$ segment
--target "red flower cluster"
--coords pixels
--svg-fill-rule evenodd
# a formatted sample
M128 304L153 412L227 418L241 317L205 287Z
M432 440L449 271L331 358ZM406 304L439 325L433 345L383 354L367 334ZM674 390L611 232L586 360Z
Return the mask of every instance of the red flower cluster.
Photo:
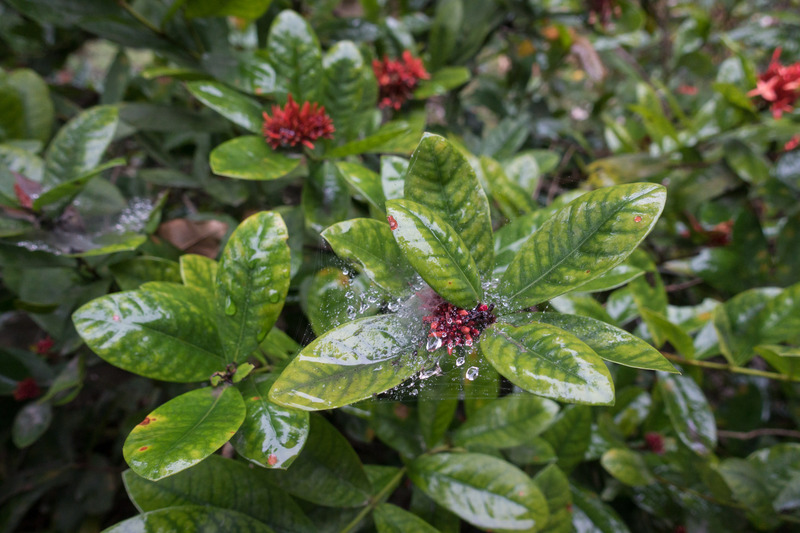
M373 69L378 82L380 91L378 104L381 109L390 107L397 110L410 98L420 79L429 79L429 75L419 58L414 58L409 51L403 51L401 60L391 60L386 57L381 61L373 59Z
M289 93L286 105L282 109L278 106L272 106L272 117L266 112L262 113L264 118L263 132L267 142L275 149L282 147L294 147L301 144L311 149L315 148L312 141L322 137L331 138L335 130L331 119L325 112L324 106L320 106L316 103L304 102L301 108Z
M41 395L41 390L33 378L30 377L18 382L13 394L15 400L19 401L36 398Z
M492 313L493 305L480 304L471 310L460 309L447 302L443 302L436 307L432 315L423 317L423 321L430 324L429 338L437 340L429 349L434 351L443 345L447 346L448 355L452 355L453 348L457 346L471 346L485 328L495 322L496 318Z
M780 64L779 59L782 50L778 48L774 52L767 70L759 76L756 88L749 92L748 96L760 96L764 100L771 103L770 108L775 119L780 118L784 112L792 111L793 105L800 97L800 62L785 66Z
M50 352L50 351L56 343L51 337L47 336L44 339L40 340L35 344L34 349L35 353L41 355L45 355Z
M661 434L654 432L649 432L645 434L645 442L648 449L652 452L658 454L663 454L665 450L664 445L664 440Z
M621 9L615 0L586 0L587 8L589 15L588 20L590 24L595 24L599 22L601 26L606 27L614 16L619 17L621 14Z

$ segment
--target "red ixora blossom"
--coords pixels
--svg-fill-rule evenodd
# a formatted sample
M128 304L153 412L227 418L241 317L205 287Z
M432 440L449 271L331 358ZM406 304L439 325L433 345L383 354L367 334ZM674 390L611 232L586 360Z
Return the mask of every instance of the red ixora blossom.
M423 321L430 324L429 338L436 341L429 344L429 350L434 351L443 345L447 347L448 354L452 356L453 348L457 346L471 346L485 328L495 322L496 318L492 313L494 305L478 304L473 310L460 309L447 302L442 302L436 307L431 315L423 317Z
M421 60L412 56L407 50L402 53L401 60L390 60L385 55L383 61L373 60L373 69L379 85L380 92L378 105L381 109L390 107L397 110L410 98L420 79L429 79L429 74L425 69Z
M40 340L34 345L34 352L40 355L45 355L50 352L50 351L56 343L51 337L47 336L44 339Z
M19 401L36 398L41 395L41 390L34 379L30 377L18 382L13 394L15 400Z
M599 22L605 28L610 22L613 17L619 17L621 14L621 7L618 5L616 0L586 0L587 7L589 14L588 20L590 24L595 24Z
M767 70L758 77L756 88L748 92L748 96L759 96L764 100L770 103L770 108L775 119L780 118L784 112L791 112L794 104L800 97L800 62L796 62L790 65L783 65L778 61L781 53L781 48L777 48L774 52Z
M282 108L278 106L272 106L272 117L266 112L262 113L264 118L263 132L267 142L275 149L282 147L294 147L300 144L310 149L314 148L313 141L322 137L331 139L335 130L331 118L326 114L324 106L320 106L316 103L304 102L302 107L295 102L289 93L286 105Z

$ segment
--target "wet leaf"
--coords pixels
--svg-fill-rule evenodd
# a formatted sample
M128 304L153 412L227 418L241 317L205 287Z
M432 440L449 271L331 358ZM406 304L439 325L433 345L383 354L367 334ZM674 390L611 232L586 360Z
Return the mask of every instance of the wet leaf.
M731 490L735 499L745 506L748 518L760 529L771 529L777 526L780 522L774 510L766 481L756 467L747 461L736 458L729 458L721 462L717 469Z
M24 448L29 446L36 442L44 433L50 425L52 420L52 407L50 403L43 403L33 402L26 405L18 411L14 419L11 431L12 441L17 448Z
M398 199L402 199L404 195L405 176L410 162L407 159L396 156L382 156L380 160L380 175L383 192L386 200Z
M247 378L238 386L243 395L247 412L243 424L231 441L237 452L251 462L265 468L288 468L297 457L306 441L309 430L309 417L307 412L283 407L275 404L268 399L269 390L275 380L275 376L271 375L265 379Z
M603 503L597 495L576 485L570 485L573 501L573 525L575 533L629 533L629 529L613 508Z
M800 330L800 282L786 288L766 304L755 320L759 323L761 329L760 336L763 342L772 343L780 342L795 338Z
M659 374L658 387L672 425L682 442L693 451L700 455L708 455L713 451L717 444L716 424L712 410L705 397L702 390L690 377L667 374Z
M221 531L228 533L273 533L271 529L264 524L244 514L232 510L193 505L186 505L156 510L135 516L104 530L105 533L129 533L133 532L150 533L160 533L170 531L191 531L197 533L217 533Z
M364 78L365 64L362 56L358 48L353 42L344 40L338 42L327 51L322 59L323 76L324 81L321 93L322 102L331 118L336 129L336 137L349 140L358 136L363 118L361 111L365 94Z
M443 218L458 234L464 241L480 272L485 275L492 269L494 261L493 254L493 242L488 200L471 166L465 158L449 141L437 135L425 134L412 155L405 179L405 198L428 207Z
M213 172L221 176L247 180L271 180L283 177L295 169L300 163L301 159L289 157L273 150L261 136L242 136L227 141L213 149L210 155L210 165Z
M394 225L392 232L395 239L406 258L425 281L444 299L461 308L472 308L482 300L483 294L478 270L465 242L461 239L457 231L441 217L426 206L406 200L391 200L386 203L390 225Z
M558 456L558 466L566 472L570 472L582 460L590 442L592 419L592 410L584 406L574 405L563 408L551 426L542 434L542 438L555 450Z
M33 202L33 209L38 211L47 206L49 206L58 202L60 207L70 203L78 194L82 192L92 179L108 169L121 166L126 164L125 160L121 158L117 158L100 165L82 174L75 178L60 182L54 185L41 193Z
M650 184L631 184L611 187L584 194L558 211L540 227L523 246L502 277L498 289L509 302L504 306L512 309L532 306L579 287L607 272L624 260L639 244L654 226L663 208L666 197L664 186Z
M576 336L557 327L539 323L534 323L518 327L506 323L498 322L482 333L480 343L481 352L499 372L516 385L532 393L561 401L594 405L609 405L614 403L614 384L604 362L593 350Z
M45 144L49 139L54 119L54 107L50 98L49 89L44 79L33 70L25 68L15 70L4 77L3 81L10 87L15 89L20 98L23 114L23 134L21 138L38 140Z
M622 264L613 268L601 276L580 287L581 292L601 292L611 290L620 287L644 274L645 270L626 264Z
M284 304L290 281L290 252L287 244L288 232L280 215L272 212L261 212L249 217L238 226L229 239L221 255L216 280L216 318L221 341L227 361L235 363L244 360L266 336L276 321Z
M236 124L254 133L261 134L263 125L262 106L256 101L221 83L212 81L187 82L186 86L190 93L204 104Z
M538 488L528 476L512 465L502 460L486 455L470 453L441 453L434 455L424 455L416 459L408 465L408 474L414 484L439 504L477 527L490 528L497 531L518 530L535 530L546 524L549 515L546 501Z
M306 101L317 101L323 77L322 54L318 40L312 28L300 15L290 10L284 10L274 20L270 28L267 44L267 52L272 66L276 73L276 86L274 94L282 105L285 102L288 94L292 94L294 100L301 104Z
M143 289L104 296L84 305L73 314L73 321L78 332L90 348L103 359L116 366L149 378L177 382L195 382L207 380L213 372L224 370L225 362L207 293L199 289L173 284L165 284L157 290Z
M179 258L180 274L184 285L191 286L203 289L210 289L214 286L217 274L218 265L216 261L207 257L195 254L184 254Z
M757 288L741 292L713 310L713 324L719 338L720 350L725 357L734 365L745 365L754 355L754 347L761 342L761 320L766 315L762 314L771 300L780 294L780 289L772 288Z
M377 220L358 218L334 224L323 231L322 235L340 258L354 262L358 266L358 270L379 286L394 296L400 296L408 293L416 274L411 265L406 259L394 239L388 225Z
M142 284L153 281L160 281L180 283L179 265L173 261L158 257L142 256L113 264L110 269L118 286L124 291L138 289Z
M541 531L549 533L572 533L572 497L567 476L555 465L548 465L536 474L533 480L546 499L549 511L549 519Z
M98 166L105 151L112 139L118 123L118 113L116 107L108 106L97 106L84 111L71 120L57 132L50 145L46 154L44 183L52 185L75 179L85 174Z
M273 485L260 469L251 469L246 464L216 455L212 455L193 467L156 482L151 481L139 476L131 470L127 470L121 475L129 497L140 512L146 513L157 510L188 505L204 505L245 514L271 527L278 533L306 532L312 529L311 523L294 500L286 493Z
M559 409L558 404L549 400L530 395L517 393L495 400L476 411L458 429L453 436L454 444L461 446L481 446L503 448L508 448L524 444L544 431L553 421Z
M427 449L431 449L441 442L453 421L459 402L459 383L443 378L420 386L419 399L417 406L417 411L419 422L419 429Z
M185 15L187 18L206 17L217 17L228 16L251 20L255 20L266 12L273 0L187 0L185 3Z
M656 481L650 472L642 456L626 448L615 448L605 452L601 458L600 463L607 472L620 481L625 484L633 487L647 485Z
M270 399L278 404L306 410L330 409L353 403L394 387L415 373L420 368L415 358L421 332L415 333L408 322L394 315L381 315L355 320L328 332L307 345L284 370L270 392Z
M122 449L125 460L136 474L153 481L175 474L198 463L216 451L233 436L245 417L245 406L239 391L232 387L217 389L206 387L183 394L158 407L133 429L126 439Z
M384 204L386 200L383 191L380 176L376 173L359 164L355 163L342 162L335 165L342 176L354 192L362 198L373 208L377 214L384 215Z
M378 533L404 533L413 531L419 533L438 533L438 530L426 522L421 518L401 508L391 504L381 504L376 507L373 515Z
M285 471L280 470L270 471L270 481L298 498L321 505L332 507L358 507L366 503L371 494L372 486L355 451L337 429L319 415L314 414L310 418L311 429L307 442L300 455L289 470Z
M451 90L461 86L470 81L471 74L468 68L456 66L452 66L442 68L431 74L430 79L424 80L420 80L418 87L414 90L414 98L419 99L426 99L434 96L447 94Z

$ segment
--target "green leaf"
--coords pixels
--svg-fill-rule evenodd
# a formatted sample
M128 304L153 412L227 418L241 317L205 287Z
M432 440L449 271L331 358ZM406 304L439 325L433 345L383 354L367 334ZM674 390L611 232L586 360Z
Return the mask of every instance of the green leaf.
M481 274L489 273L493 266L493 242L488 200L472 168L464 156L443 137L426 133L413 153L405 179L405 198L428 207L441 216L458 234L466 244Z
M713 413L702 390L690 377L667 374L659 374L658 388L672 424L681 441L694 452L700 455L707 455L713 452L717 442L716 424Z
M494 276L499 276L504 273L519 251L532 234L536 231L552 212L545 209L541 209L532 213L518 217L496 231L494 235L494 251L495 259Z
M570 472L577 464L581 462L589 445L592 429L592 410L584 406L573 405L564 407L553 424L542 434L542 438L555 450L558 456L558 466L566 472Z
M221 176L249 180L271 180L283 177L293 171L302 161L298 158L291 158L273 150L261 136L242 136L230 140L218 146L211 151L209 160L212 171Z
M17 448L24 448L29 446L36 442L44 433L50 425L52 420L52 407L50 403L43 403L33 402L26 405L18 411L14 419L11 431L12 441Z
M576 336L557 327L540 323L534 323L518 327L505 323L498 322L482 333L480 343L481 353L499 372L516 385L532 393L561 401L594 405L610 405L614 403L614 385L606 365L593 350Z
M205 69L209 72L218 80L224 80L226 84L244 92L257 95L274 93L276 77L275 71L269 63L266 52L262 49L250 50L233 50L226 48L217 52L205 53L202 58L202 63Z
M376 173L357 163L342 162L335 164L341 175L355 193L368 203L378 213L382 216L384 215L384 206L386 199L383 192L380 176Z
M382 156L380 160L380 173L382 188L386 200L399 199L403 198L404 192L405 176L410 162L404 158L396 156Z
M0 144L0 165L7 168L8 170L20 173L25 177L36 182L40 182L43 180L44 166L44 161L37 155L27 150L11 144ZM8 191L5 193L13 197L13 183L8 185Z
M335 126L337 138L351 140L358 135L363 116L361 111L364 97L364 76L365 64L362 56L358 48L353 42L344 40L338 42L328 50L322 59L323 75L324 80L322 94L322 101Z
M435 15L432 22L428 49L431 55L430 62L430 69L435 70L446 64L448 59L453 55L464 15L464 6L462 0L444 0L436 5Z
M379 130L375 133L362 139L355 140L329 150L324 154L326 158L331 159L341 158L364 153L385 152L399 151L386 146L390 142L412 131L408 122L396 120L383 124Z
M641 455L626 448L616 448L606 451L602 456L600 462L604 469L614 477L626 485L635 487L647 485L656 482L654 478Z
M454 415L458 407L460 388L458 382L444 378L420 385L418 406L417 411L419 423L419 431L422 435L423 440L427 449L432 449L442 441L453 421Z
M748 518L761 530L773 529L779 525L780 521L774 510L770 496L769 487L757 467L749 462L738 458L729 458L721 462L717 469L731 490L736 500L745 506Z
M268 525L280 533L311 531L312 524L292 498L283 491L273 485L262 470L249 468L246 463L224 458L218 455L212 455L193 467L156 482L150 481L139 476L131 470L123 471L122 478L129 497L139 511L145 513L158 510L188 505L204 505L242 513Z
M275 95L281 104L285 102L289 93L300 104L306 101L317 102L323 78L322 55L318 39L310 25L298 14L289 10L284 10L274 20L270 28L267 45L270 62L276 73L276 82Z
M185 15L187 18L231 16L251 20L259 19L267 10L272 2L272 0L186 0L185 5Z
M280 215L272 212L260 212L249 217L238 226L229 239L221 255L216 280L216 317L221 341L228 362L236 363L245 359L267 335L277 319L284 304L290 281L290 252L287 244L288 232Z
M493 401L469 416L466 422L460 426L453 436L454 444L461 446L481 446L503 448L508 448L524 444L547 429L560 409L555 402L534 396L516 393Z
M624 260L638 245L654 226L664 206L666 191L663 186L650 184L630 184L610 187L585 194L559 210L539 228L525 244L509 266L502 278L498 290L509 301L503 306L512 309L532 306L581 286L605 273Z
M336 428L320 416L315 414L310 417L311 424L310 434L301 454L288 471L279 470L271 471L270 481L298 498L320 505L332 507L358 507L366 504L371 494L372 487L356 452Z
M378 533L404 533L413 531L419 533L438 533L438 530L419 517L395 505L389 504L381 504L376 507L373 515Z
M306 227L314 233L320 233L327 227L348 218L351 206L351 202L346 183L332 162L326 161L325 162L312 164L301 194L301 201Z
M54 107L49 94L49 89L45 81L34 71L30 69L17 69L4 78L4 82L15 89L21 100L23 112L24 139L36 139L44 143L48 142L54 119Z
M233 436L245 418L245 405L238 390L232 387L217 389L207 387L182 394L157 408L133 429L126 439L122 449L125 460L136 474L153 481L175 474L198 463L216 451Z
M326 333L306 346L284 370L270 392L270 400L285 406L308 410L330 409L353 403L394 387L415 373L419 368L415 349L422 335L421 330L415 333L406 320L394 315L380 315L355 320Z
M525 473L505 461L487 455L468 453L440 453L442 454L420 456L408 465L408 474L414 484L440 505L479 528L490 528L497 531L520 530L532 531L544 526L548 518L547 504L539 489Z
M528 120L514 117L506 117L498 124L493 128L489 130L482 143L482 151L483 157L489 156L498 160L504 160L516 154L519 148L523 145L530 133L530 124Z
M691 336L687 333L679 326L671 322L661 314L646 308L641 308L640 313L654 339L660 339L657 342L659 346L663 343L663 339L669 341L678 353L689 359L693 359L695 355L694 345Z
M50 144L46 155L44 183L52 185L74 179L84 175L99 165L101 158L112 139L118 123L118 113L116 107L108 106L98 106L82 112L70 121L58 131Z
M408 293L410 289L409 284L414 280L416 273L403 254L394 239L388 225L378 220L358 218L334 224L323 231L322 235L340 258L350 261L356 264L359 271L365 275L373 282L394 296L401 296Z
M386 203L388 217L394 238L406 258L425 281L443 298L461 308L471 308L483 299L483 293L478 270L465 242L460 238L459 233L434 211L423 205L406 200L391 200Z
M602 292L618 288L635 279L644 274L645 270L637 267L625 264L621 264L613 268L597 278L581 286L581 292Z
M236 124L254 133L261 133L264 120L262 114L262 106L256 101L243 95L238 91L230 88L222 83L210 81L187 82L186 86L190 93L204 104Z
M134 532L149 533L162 533L180 531L191 531L195 533L217 533L221 531L228 533L272 533L274 531L262 523L246 515L232 510L193 505L186 505L157 510L132 517L104 530L104 533L130 533Z
M571 485L571 489L574 506L573 511L573 528L576 533L629 533L629 529L613 508L605 504L596 494L575 485Z
M761 321L765 315L762 314L772 299L780 294L780 289L766 287L753 289L738 293L722 305L715 307L713 315L713 324L718 336L721 352L731 364L738 365L746 364L754 355L754 347L761 342Z
M348 313L353 314L355 309L348 311L348 307L352 304L351 300L355 293L351 279L339 268L327 267L316 272L308 285L308 289L300 295L305 301L305 311L315 335L319 336L351 320L353 316L348 317Z
M529 194L518 185L509 179L500 163L486 156L481 156L479 170L483 175L485 181L488 185L492 197L506 218L514 219L521 215L528 214L534 211L535 206Z
M555 465L549 465L536 474L533 480L543 494L547 502L549 511L549 518L545 526L541 531L549 533L572 533L572 497L567 476Z
M177 382L195 382L207 380L212 373L224 369L225 362L207 293L199 289L172 284L164 284L159 290L144 290L118 293L101 297L79 308L73 315L73 321L78 332L90 348L103 359L116 366L149 378Z
M602 358L617 364L637 368L670 372L678 372L670 362L657 350L641 339L621 329L595 319L583 316L551 313L536 313L519 316L553 325L569 332L584 342ZM516 318L517 315L510 315L507 319ZM513 323L522 323L522 321L513 320Z
M800 330L800 282L786 288L766 304L755 320L760 324L760 335L764 342L775 343L795 338Z
M141 256L113 264L110 268L116 282L123 291L138 289L142 284L152 281L162 281L180 283L179 265L173 261L157 257Z
M231 441L237 452L251 462L265 468L288 468L300 453L306 441L309 430L309 417L308 412L286 408L275 404L268 400L269 390L276 378L272 375L265 379L258 380L254 377L249 377L243 381L239 388L243 395L247 413L242 425Z
M430 79L426 80L420 80L418 87L414 90L414 98L419 99L426 99L433 96L442 95L470 81L471 77L470 71L465 67L452 66L440 69L431 75Z
M91 180L99 174L108 169L124 165L126 164L126 160L122 158L117 158L100 165L76 178L59 183L49 188L40 194L33 202L33 208L38 211L44 207L58 202L62 205L69 203L86 187Z
M184 285L205 289L210 289L215 286L217 274L218 266L217 262L205 256L194 254L184 254L179 258L180 270L180 275Z

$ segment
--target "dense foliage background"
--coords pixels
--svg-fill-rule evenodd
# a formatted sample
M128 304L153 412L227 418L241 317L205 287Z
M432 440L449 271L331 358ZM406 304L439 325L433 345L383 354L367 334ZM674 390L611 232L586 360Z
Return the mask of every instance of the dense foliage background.
M797 0L0 0L0 531L122 531L113 525L131 518L149 531L794 531L800 521L800 3ZM410 309L419 331L386 317L384 334L408 337L439 359L402 364L311 401L302 378L318 371L295 355L318 356L325 339L335 339L340 362L377 339L377 329L355 330L353 324L377 324L382 316L408 318ZM467 251L459 254L457 291L448 282L453 271L416 260L422 249L391 232L423 219ZM580 242L574 272L535 294L503 290L582 234L600 250L588 255ZM534 331L537 343L515 339L550 361L517 380L514 352L500 345L503 331ZM144 458L159 419L186 423L173 443L179 460ZM592 217L634 202L638 194L656 199L598 236ZM160 334L184 340L156 343L127 319L133 312ZM563 349L580 353L581 370L561 377ZM468 329L441 328L437 319L469 311ZM496 314L526 308L526 316L493 326ZM571 392L552 392L543 383L551 378ZM542 344L560 331L559 348ZM496 296L498 311L480 304Z

